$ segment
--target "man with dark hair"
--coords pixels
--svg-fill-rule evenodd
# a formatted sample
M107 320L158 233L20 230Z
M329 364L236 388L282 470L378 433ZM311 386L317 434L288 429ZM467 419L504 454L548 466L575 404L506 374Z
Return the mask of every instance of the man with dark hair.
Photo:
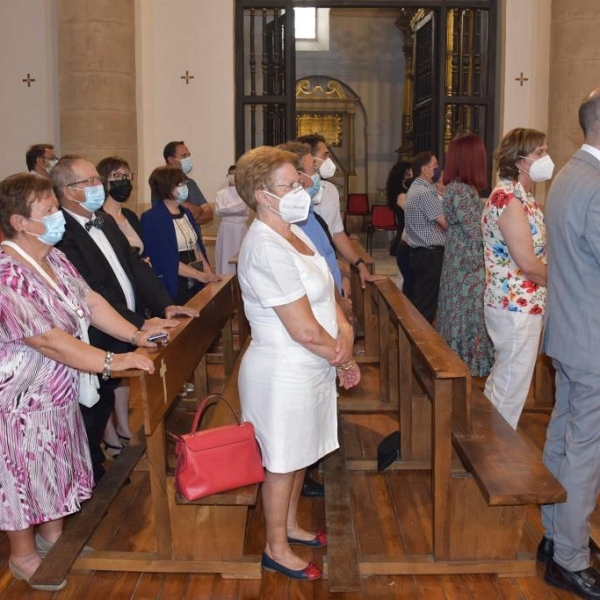
M437 159L432 152L426 151L415 155L412 164L412 171L415 178L407 193L406 199L405 222L406 237L410 248L410 267L414 279L409 298L414 305L429 322L433 323L437 307L441 274L444 254L445 234L448 224L443 214L442 201L436 190L435 183L440 178L441 172Z
M31 174L43 177L48 178L51 168L55 166L58 161L53 145L45 143L32 145L26 152L26 160L27 168Z
M190 152L184 141L171 141L164 147L163 156L166 164L181 168L184 172L189 193L188 200L183 203L184 207L191 211L200 231L202 225L211 222L214 217L212 208L204 196L195 180L189 177L189 173L193 170L193 163ZM161 199L152 198L152 204L156 201Z
M332 177L335 172L335 165L331 159L329 150L324 137L317 133L299 137L297 141L311 146L311 153L315 160L318 172L321 179L321 188L313 199L314 210L326 223L333 240L336 249L343 258L357 267L363 290L368 282L377 281L386 277L372 275L364 262L355 251L350 240L345 232L340 212L340 205L339 194L336 186L325 180Z
M542 519L545 535L538 548L538 560L547 563L545 576L546 582L585 598L600 599L600 574L590 566L589 519L595 508L600 488L600 318L597 304L600 292L600 88L596 88L579 108L579 119L586 141L555 177L546 202L545 219L547 234L548 284L543 351L552 358L556 373L556 398L546 437L543 458L545 464L567 491L567 502L542 506Z

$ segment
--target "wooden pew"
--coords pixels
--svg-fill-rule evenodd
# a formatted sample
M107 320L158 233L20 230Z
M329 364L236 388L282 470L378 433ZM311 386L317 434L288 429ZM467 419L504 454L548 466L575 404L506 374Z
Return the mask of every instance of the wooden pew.
M355 317L355 329L358 335L364 337L364 354L356 356L357 362L376 362L378 359L378 334L376 324L374 303L373 288L370 284L363 290L361 289L360 280L357 269L352 264L351 269L351 279L353 310ZM359 241L352 239L352 246L360 258L362 258L370 272L374 272L375 261L366 251Z
M535 575L535 559L524 547L524 527L527 506L565 501L566 492L542 463L540 451L510 427L478 389L471 386L470 371L393 283L390 279L373 285L378 330L381 392L397 385L398 422L401 433L401 459L389 468L400 470L427 470L431 471L432 551L428 555L360 555L356 544L330 534L327 567L330 579L341 580L343 565L336 564L337 544L342 543L355 553L361 575L388 574L420 574L495 573L505 575ZM344 474L339 474L339 465L329 465L325 464L326 495L344 485ZM337 512L331 516L338 520L352 520L351 500L347 489L345 498L337 498ZM347 469L375 470L375 459L354 464L351 458L345 457ZM346 515L340 515L340 506L345 507ZM341 585L339 591L353 591Z
M220 573L229 577L260 578L260 556L243 556L247 511L256 502L258 486L250 486L203 499L195 503L181 503L175 492L172 468L169 463L165 421L174 408L183 384L194 374L198 395L206 385L206 353L215 340L222 336L225 373L231 375L222 394L239 410L237 390L237 358L241 352L234 351L230 320L238 307L239 294L236 277L224 276L221 282L208 285L187 304L201 311L197 319L184 319L181 325L172 331L170 344L155 351L140 348L136 352L147 355L154 362L155 372L151 375L135 371L113 375L130 377L132 402L140 402L143 410L144 423L142 429L95 489L93 498L84 504L80 513L68 519L66 530L31 579L36 583L58 583L64 579L72 565L78 569L123 571ZM110 505L145 450L150 480L157 550L153 552L123 552L96 550L79 554ZM229 422L234 418L222 407L217 407L205 418L208 428Z

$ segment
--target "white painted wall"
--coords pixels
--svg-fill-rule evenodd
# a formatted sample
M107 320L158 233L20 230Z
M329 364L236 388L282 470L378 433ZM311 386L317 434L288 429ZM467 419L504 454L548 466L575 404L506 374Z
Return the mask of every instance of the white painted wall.
M550 33L551 11L551 2L547 0L504 0L504 37L503 41L504 57L502 68L503 90L503 107L500 136L516 127L525 127L534 128L546 132L548 125ZM514 79L519 78L521 71L528 80L521 85Z
M0 96L0 114L2 137L0 148L0 180L14 172L26 171L25 154L28 147L35 143L53 143L60 152L58 93L58 66L56 37L56 0L0 0L0 76L2 83L2 92ZM21 80L27 77L28 72L36 81L29 87Z
M208 200L213 201L218 188L226 178L227 168L234 160L234 0L136 0L136 57L138 112L138 170L141 180L146 181L153 168L164 163L161 150L168 141L183 139L189 147L194 161L194 169L191 175L197 181ZM144 199L149 203L149 190L140 182L140 209ZM193 77L187 85L181 78L187 69Z

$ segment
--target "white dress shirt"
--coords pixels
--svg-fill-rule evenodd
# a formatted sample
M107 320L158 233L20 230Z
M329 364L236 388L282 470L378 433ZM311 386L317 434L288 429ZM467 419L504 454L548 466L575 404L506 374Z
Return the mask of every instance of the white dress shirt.
M103 231L99 228L92 226L88 232L92 239L97 245L107 260L113 271L123 291L126 300L127 308L132 311L135 311L135 296L133 287L122 266L112 246ZM96 217L92 212L91 219L76 214L64 208L85 230L85 224L89 221Z

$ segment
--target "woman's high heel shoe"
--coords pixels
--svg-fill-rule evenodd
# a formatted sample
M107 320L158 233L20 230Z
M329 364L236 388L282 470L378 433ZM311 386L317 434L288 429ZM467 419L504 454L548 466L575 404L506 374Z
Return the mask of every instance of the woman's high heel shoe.
M321 578L323 574L322 570L313 562L310 562L304 569L296 570L290 569L279 563L263 552L261 563L262 568L268 571L280 573L292 579L305 580L316 580Z
M102 452L107 460L115 460L120 454L123 449L123 445L122 444L118 446L110 444L104 440L101 445Z
M131 440L131 437L124 436L117 432L117 435L121 443L124 447L130 444Z
M31 584L28 577L9 560L8 563L9 569L14 577L19 580L25 581L33 589L41 591L48 591L53 592L62 590L67 584L67 580L65 579L60 583L55 585L45 584Z

